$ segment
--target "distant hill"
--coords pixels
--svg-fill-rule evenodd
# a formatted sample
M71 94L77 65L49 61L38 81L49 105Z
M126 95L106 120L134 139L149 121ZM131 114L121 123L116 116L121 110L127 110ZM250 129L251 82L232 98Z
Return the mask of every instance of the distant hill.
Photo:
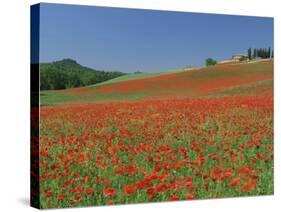
M72 59L65 59L49 63L40 63L40 90L54 90L72 88L80 87L94 84L102 82L118 77L122 76L127 74L120 72L110 72L97 70L82 66Z

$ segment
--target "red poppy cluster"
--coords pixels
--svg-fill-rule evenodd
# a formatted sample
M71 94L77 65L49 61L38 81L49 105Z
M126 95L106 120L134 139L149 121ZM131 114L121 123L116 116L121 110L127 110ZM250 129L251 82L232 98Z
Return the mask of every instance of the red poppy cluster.
M271 94L266 95L192 99L148 100L135 102L113 103L59 105L42 107L40 113L40 182L41 204L42 208L92 205L96 205L159 201L226 197L269 194L273 193L273 98Z

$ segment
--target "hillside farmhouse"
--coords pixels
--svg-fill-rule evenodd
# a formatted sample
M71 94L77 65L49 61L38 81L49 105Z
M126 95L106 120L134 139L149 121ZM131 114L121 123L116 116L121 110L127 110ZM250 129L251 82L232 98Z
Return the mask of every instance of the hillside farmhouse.
M248 55L240 54L236 54L238 55L233 55L230 59L219 61L218 64L222 64L233 63L244 61L248 61L249 60Z
M232 60L236 62L247 60L249 59L247 55L240 54L238 55L234 55L232 56Z

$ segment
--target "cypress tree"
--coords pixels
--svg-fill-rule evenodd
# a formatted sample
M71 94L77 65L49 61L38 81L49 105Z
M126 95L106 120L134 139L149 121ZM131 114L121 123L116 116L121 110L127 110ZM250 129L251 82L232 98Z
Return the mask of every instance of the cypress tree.
M269 47L268 49L267 58L270 58L271 57L270 53L271 55L271 48Z
M248 57L250 61L252 58L252 49L250 47L248 50Z
M257 56L257 51L255 47L253 53L253 58L256 58Z

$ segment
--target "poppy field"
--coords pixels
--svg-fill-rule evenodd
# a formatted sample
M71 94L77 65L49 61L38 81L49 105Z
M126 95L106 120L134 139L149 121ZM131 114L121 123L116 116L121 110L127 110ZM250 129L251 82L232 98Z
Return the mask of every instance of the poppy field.
M216 66L199 70L169 74L143 79L119 82L112 84L45 93L43 103L40 108L40 120L39 158L40 208L51 208L167 201L235 197L273 194L274 189L273 182L273 93L272 89L273 77L273 61L260 63L221 67Z

